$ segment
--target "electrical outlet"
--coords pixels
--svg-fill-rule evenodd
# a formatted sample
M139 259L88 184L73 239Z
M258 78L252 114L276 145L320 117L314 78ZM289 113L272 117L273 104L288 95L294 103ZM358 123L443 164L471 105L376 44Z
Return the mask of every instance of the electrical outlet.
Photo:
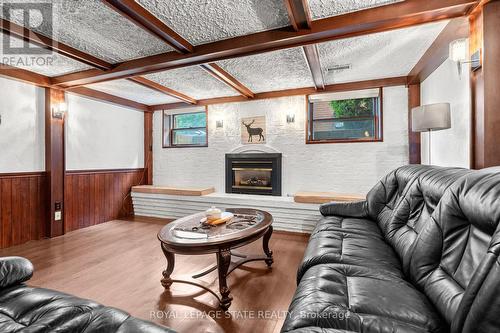
M61 211L56 211L55 214L54 218L56 222L57 221L60 221L62 217Z

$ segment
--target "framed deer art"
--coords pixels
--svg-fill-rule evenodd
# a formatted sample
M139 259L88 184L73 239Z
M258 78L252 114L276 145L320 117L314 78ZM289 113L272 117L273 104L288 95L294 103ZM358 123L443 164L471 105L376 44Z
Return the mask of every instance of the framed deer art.
M241 134L242 144L262 144L266 142L266 129L265 131L266 120L265 116L255 116L257 117L241 118Z

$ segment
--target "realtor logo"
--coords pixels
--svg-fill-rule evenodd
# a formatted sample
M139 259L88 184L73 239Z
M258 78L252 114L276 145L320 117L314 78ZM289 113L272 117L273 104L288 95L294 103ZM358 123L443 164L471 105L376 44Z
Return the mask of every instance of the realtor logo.
M41 31L46 36L50 38L52 37L53 25L52 3L7 3L3 2L2 10L3 12L3 18L7 21L19 24L32 31ZM8 33L4 33L3 40L3 54L10 54L36 55L45 54L51 54L50 50L40 47L35 47L25 40L21 40L16 38L11 38ZM10 27L6 26L8 30Z

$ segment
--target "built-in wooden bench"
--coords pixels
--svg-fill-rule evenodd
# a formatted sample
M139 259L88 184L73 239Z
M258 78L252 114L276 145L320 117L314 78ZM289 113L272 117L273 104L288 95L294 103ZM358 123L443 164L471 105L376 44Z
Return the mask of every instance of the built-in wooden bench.
M132 192L138 193L161 194L171 195L190 196L201 196L209 194L215 192L214 187L198 188L186 188L168 187L148 185L141 185L132 187Z
M341 194L330 192L297 192L294 196L294 201L300 203L309 203L320 204L334 201L341 202L359 201L365 199L365 196L357 195L351 195Z

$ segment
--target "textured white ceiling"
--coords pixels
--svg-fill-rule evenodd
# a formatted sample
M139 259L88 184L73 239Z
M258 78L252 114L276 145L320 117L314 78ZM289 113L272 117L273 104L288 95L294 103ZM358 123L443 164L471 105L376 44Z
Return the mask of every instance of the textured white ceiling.
M338 15L361 10L374 7L381 6L393 3L404 1L405 0L308 0L312 18L315 19L319 19ZM428 0L421 0L424 1L430 1Z
M4 40L4 34L0 32L0 62L9 65L44 75L49 76L56 76L84 70L92 68L80 62L53 52L46 54L35 55L31 54L4 54L4 50L3 46ZM22 41L18 39L9 37L11 47L22 47ZM36 48L38 47L30 43L30 47Z
M237 92L209 74L204 70L198 66L194 66L190 67L182 68L146 75L145 77L184 94L195 99L203 99L227 96L235 96L239 95Z
M298 88L314 86L308 66L301 48L293 48L265 53L251 56L231 59L218 62L223 68L251 90L256 93L270 91Z
M137 1L182 36L195 45L272 29L290 25L283 0L167 0L139 0Z
M122 80L110 81L89 85L86 87L101 91L109 94L128 99L141 103L150 105L181 102L177 99L135 83L129 80L121 79Z
M326 83L330 84L342 82L349 82L372 79L401 76L407 75L439 34L449 21L440 22L408 28L323 43L318 45L320 60ZM327 68L344 64L353 64L351 69L335 72L327 72Z
M137 26L98 0L52 0L53 8L53 35L36 27L30 27L31 29L63 43L107 61L113 63L156 54L173 50L163 42ZM21 12L15 12L10 20L18 24L23 25ZM3 0L2 2L18 2L20 0ZM33 1L37 2L48 2L46 1ZM0 14L3 18L3 10Z

